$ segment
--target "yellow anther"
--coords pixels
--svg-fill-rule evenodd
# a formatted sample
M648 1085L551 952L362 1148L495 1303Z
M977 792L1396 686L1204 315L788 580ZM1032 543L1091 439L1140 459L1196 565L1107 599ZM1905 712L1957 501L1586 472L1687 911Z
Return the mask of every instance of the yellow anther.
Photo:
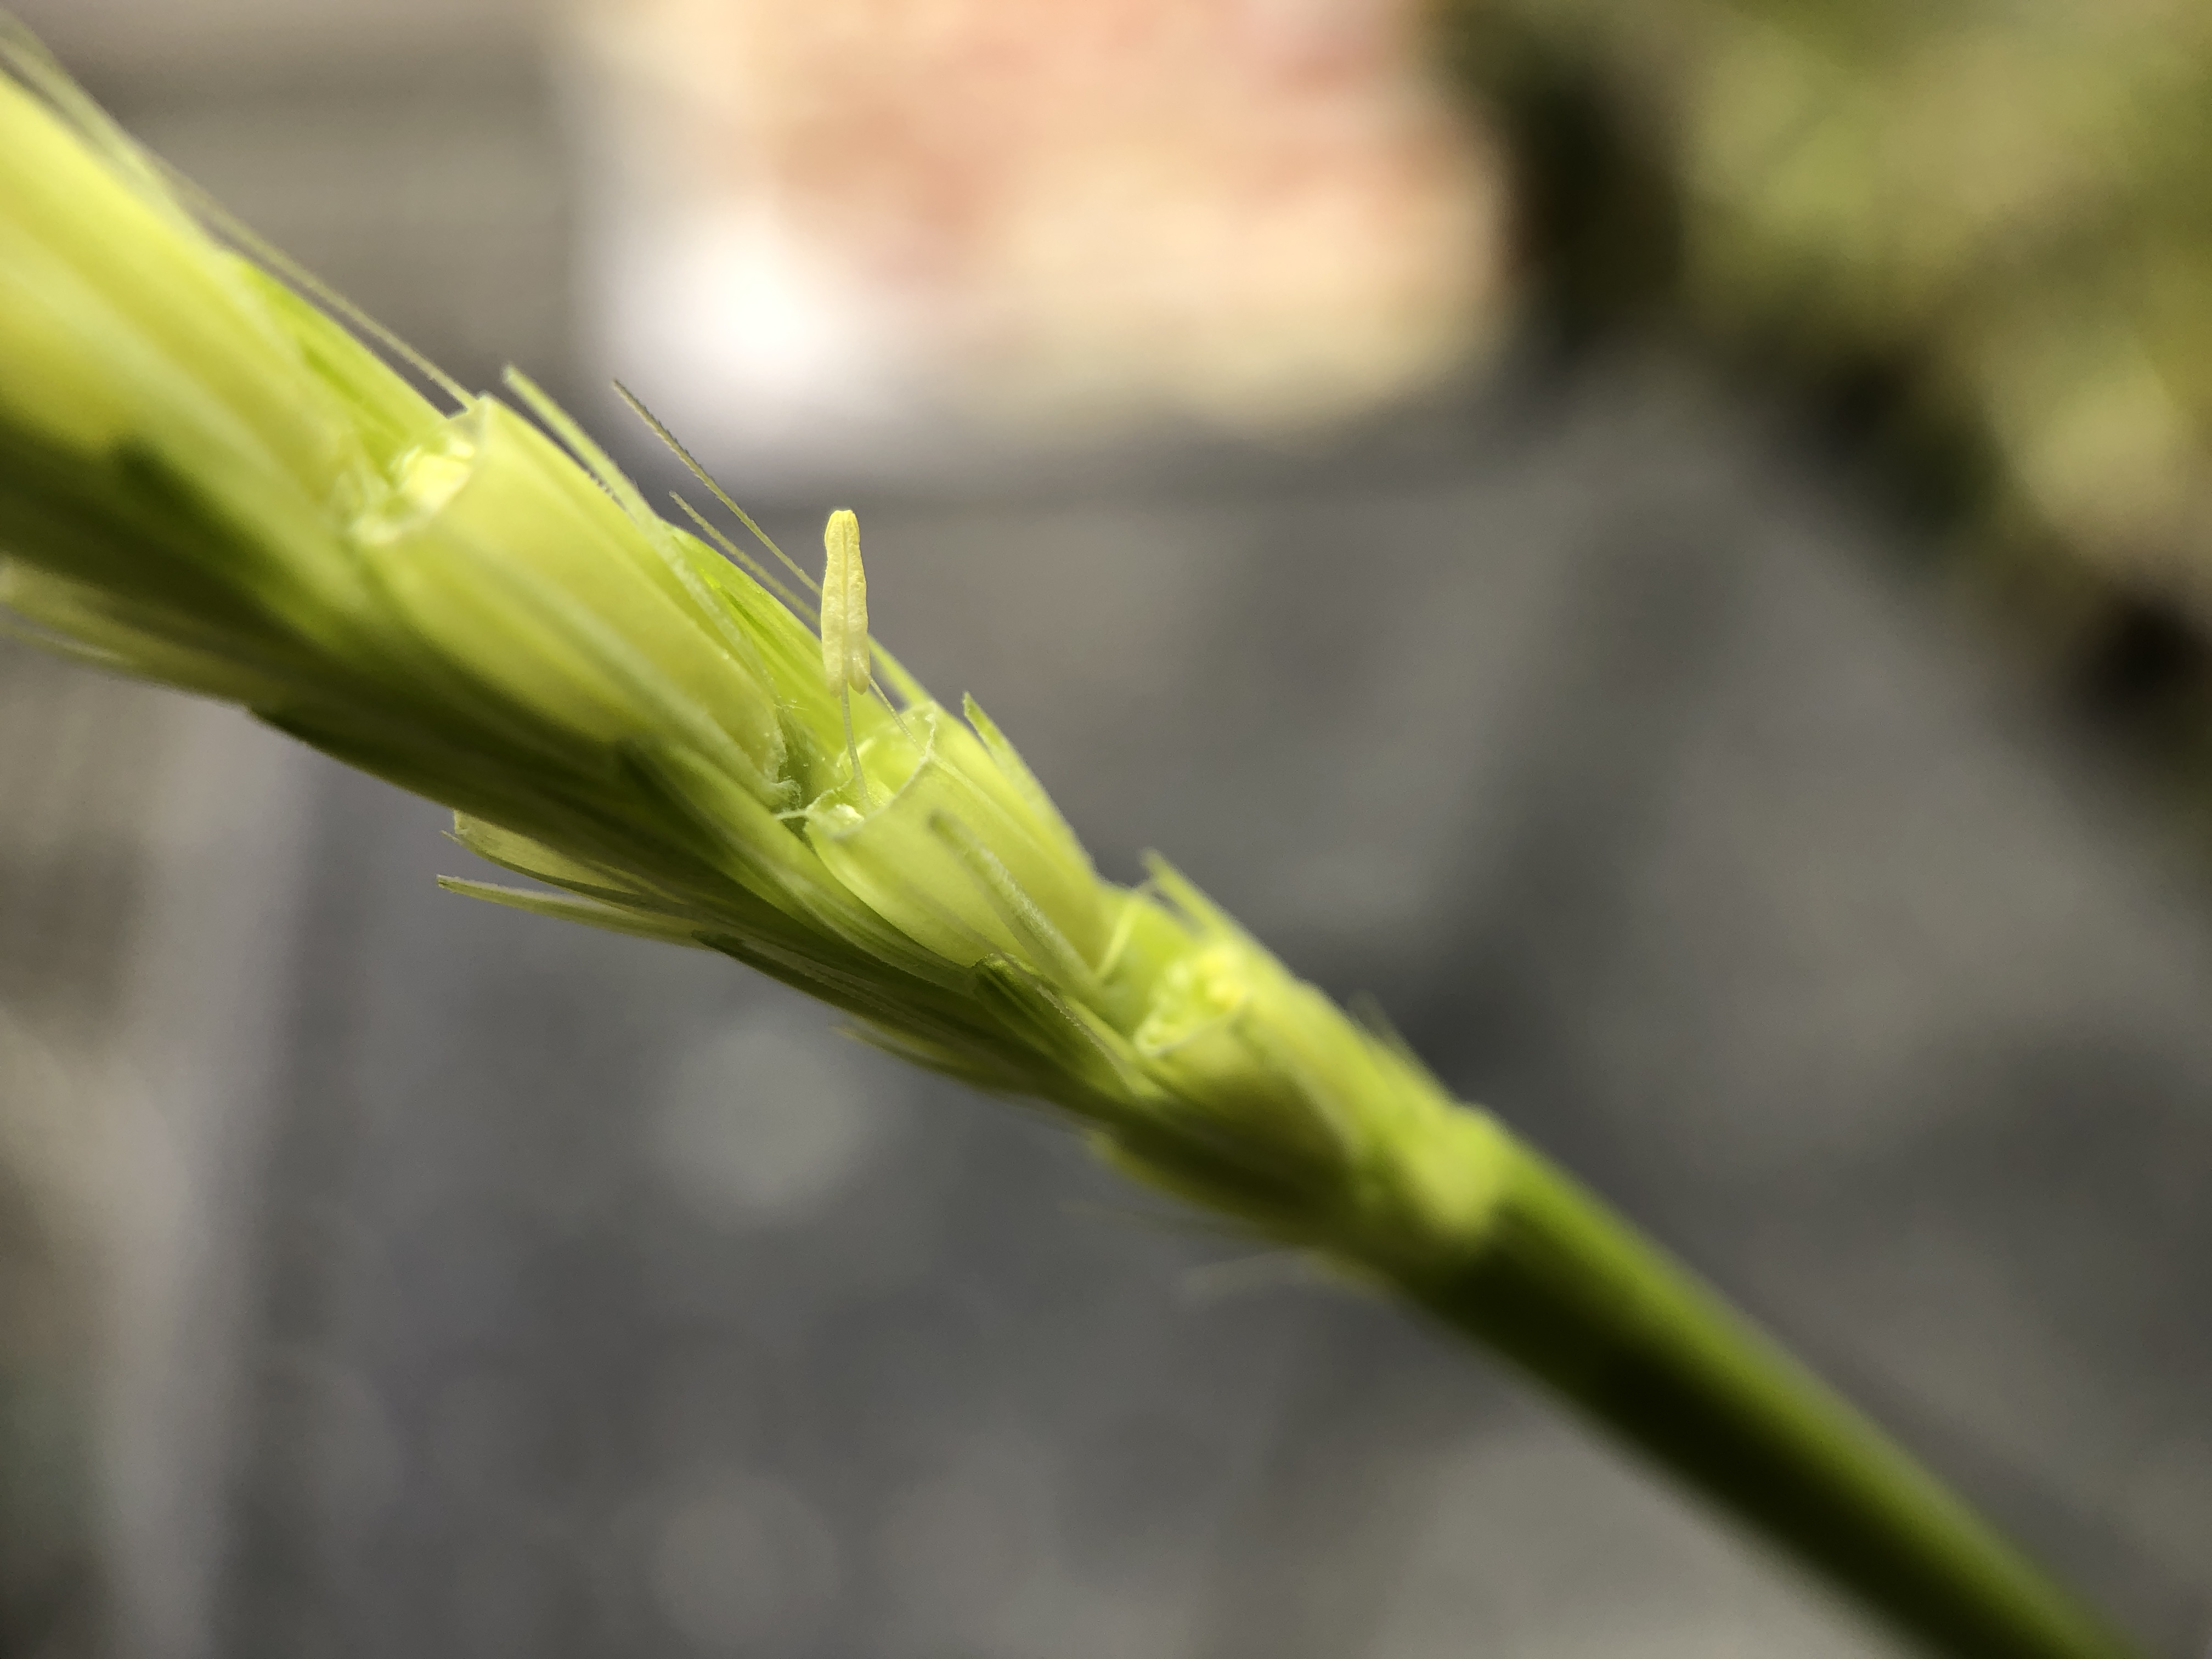
M872 686L866 605L866 587L856 515L849 509L838 509L830 515L824 532L826 558L820 614L824 673L830 685L842 691L866 694Z
M851 715L851 696L856 691L864 695L872 688L865 576L856 516L850 509L837 509L830 515L824 532L826 561L821 595L820 629L825 678L838 693L849 759L863 805L869 798Z

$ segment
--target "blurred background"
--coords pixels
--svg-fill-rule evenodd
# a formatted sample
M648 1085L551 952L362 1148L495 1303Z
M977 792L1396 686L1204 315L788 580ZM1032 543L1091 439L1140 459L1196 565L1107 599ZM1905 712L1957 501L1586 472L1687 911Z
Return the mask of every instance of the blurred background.
M23 17L143 141L465 382L524 365L659 487L678 475L604 386L619 373L788 544L811 549L831 505L866 520L877 627L927 683L991 707L1116 878L1156 845L1332 993L1370 992L1446 1079L1559 1154L1787 1340L2165 1656L2212 1652L2212 853L2203 819L2212 578L2212 12L2172 0L2029 6L1631 0L15 0ZM734 966L441 896L441 815L217 710L0 649L0 1653L166 1659L550 1655L1251 1659L1881 1654L1886 1638L1474 1357L1113 1182L1048 1121L901 1069Z

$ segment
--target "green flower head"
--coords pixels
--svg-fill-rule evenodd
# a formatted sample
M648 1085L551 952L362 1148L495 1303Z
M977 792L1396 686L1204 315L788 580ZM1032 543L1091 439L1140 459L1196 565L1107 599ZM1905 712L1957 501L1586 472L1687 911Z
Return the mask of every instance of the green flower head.
M540 885L519 889L455 878L453 890L605 927L720 951L848 1010L876 1042L988 1089L1047 1097L1081 1116L1119 1163L1265 1230L1357 1257L1374 1254L1370 1237L1449 1238L1482 1194L1404 1176L1395 1140L1471 1127L1415 1065L1297 981L1164 866L1137 890L1106 882L1012 744L974 703L943 708L870 638L858 520L848 510L829 517L823 580L775 579L690 507L672 524L535 386L511 373L512 403L446 386L443 411L320 304L211 232L166 177L16 36L0 87L0 515L5 604L42 641L112 668L228 699L321 750L454 808L459 842Z

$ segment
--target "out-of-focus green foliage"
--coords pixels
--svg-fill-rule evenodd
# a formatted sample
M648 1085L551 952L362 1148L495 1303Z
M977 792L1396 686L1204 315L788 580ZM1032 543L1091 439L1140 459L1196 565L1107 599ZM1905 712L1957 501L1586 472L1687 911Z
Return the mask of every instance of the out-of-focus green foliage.
M1534 250L1554 299L1591 314L1686 323L1753 363L1877 396L1873 411L1899 456L1960 506L1986 548L2039 573L2039 588L2075 606L2112 594L2165 605L2212 626L2212 9L2185 0L2061 0L2038 5L1881 0L1443 0L1442 29L1463 73L1505 107L1522 139Z

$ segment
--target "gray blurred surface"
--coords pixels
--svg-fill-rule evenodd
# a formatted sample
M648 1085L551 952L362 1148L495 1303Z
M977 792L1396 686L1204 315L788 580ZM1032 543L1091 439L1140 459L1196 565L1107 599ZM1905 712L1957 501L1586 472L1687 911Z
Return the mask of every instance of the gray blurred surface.
M2204 1185L2212 1167L2212 945L2199 874L2161 848L2118 783L1992 661L1987 640L1899 571L1883 532L1678 369L1622 362L1293 465L1001 501L865 501L878 625L928 682L972 690L1007 724L1113 873L1156 844L1331 990L1372 989L1447 1079L1557 1151L1828 1368L2038 1546L2178 1654L2199 1639L2212 1525ZM709 960L468 907L434 891L436 813L334 772L325 778L306 980L266 1251L275 1273L226 1651L1158 1655L1833 1653L1879 1650L1849 1620L1395 1310L1290 1285L1113 1183L1059 1133L836 1042L822 1013Z
M227 712L82 672L0 641L0 1651L51 1659L90 1652L193 1652L210 1622L225 1541L219 1515L235 1461L239 1371L253 1345L250 1299L273 1059L286 1047L285 966L292 956L312 768Z
M1678 364L1613 361L1570 376L1509 373L1485 398L1301 457L1197 460L1024 492L862 501L878 629L941 694L972 690L1014 737L1115 876L1155 845L1332 992L1371 991L1446 1079L1551 1147L1808 1354L2037 1547L2177 1656L2202 1650L2212 1573L2211 890L2089 746L1906 562L1911 540ZM1492 1370L1389 1308L1307 1283L1109 1179L1050 1124L898 1069L730 963L469 905L429 883L464 862L432 811L238 725L192 763L249 867L168 868L155 892L262 899L246 922L147 952L144 975L222 989L200 1046L247 1045L229 1121L261 1125L193 1200L242 1241L174 1293L239 1304L205 1419L120 1399L112 1431L179 1444L163 1508L121 1496L120 1582L144 1587L129 1650L165 1655L1188 1656L1187 1659L1878 1653L1880 1638ZM508 355L562 382L568 175L554 104L524 58L493 52L420 73L374 54L303 75L176 82L126 64L99 90L244 216L474 380ZM9 925L0 957L11 1007L50 971L56 934ZM12 740L92 756L106 739L52 727ZM773 523L811 549L824 501ZM155 1380L205 1358L154 1344Z

